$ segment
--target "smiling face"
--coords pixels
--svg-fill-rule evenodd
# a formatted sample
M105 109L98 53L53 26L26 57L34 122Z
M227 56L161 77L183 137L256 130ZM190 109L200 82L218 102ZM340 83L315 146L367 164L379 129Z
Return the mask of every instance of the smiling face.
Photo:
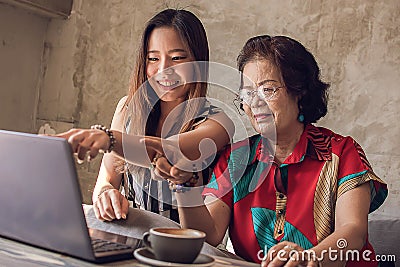
M193 69L192 64L187 63L195 60L175 29L171 27L160 27L153 30L149 38L149 42L147 52L147 66L146 73L150 84L162 101L172 101L183 102L185 99L189 89L189 84L193 79Z
M297 119L299 112L297 103L298 99L288 94L288 92L284 84L281 80L281 76L276 66L266 59L261 59L259 60L251 61L244 66L243 73L243 88L252 89L262 86L262 88L275 88L280 87L267 102L257 94L255 94L252 100L247 103L243 103L243 107L251 122L255 130L262 135L266 137L274 136L276 129L276 134L279 139L279 134L283 134L288 131L291 131L297 127L299 123Z

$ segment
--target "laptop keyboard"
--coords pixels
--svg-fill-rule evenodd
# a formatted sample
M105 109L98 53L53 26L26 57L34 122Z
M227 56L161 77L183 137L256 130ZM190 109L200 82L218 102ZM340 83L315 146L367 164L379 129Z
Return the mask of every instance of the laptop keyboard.
M101 239L92 239L92 245L94 252L108 252L112 251L125 250L129 249L133 250L136 249L132 246L127 245L119 243L109 241Z

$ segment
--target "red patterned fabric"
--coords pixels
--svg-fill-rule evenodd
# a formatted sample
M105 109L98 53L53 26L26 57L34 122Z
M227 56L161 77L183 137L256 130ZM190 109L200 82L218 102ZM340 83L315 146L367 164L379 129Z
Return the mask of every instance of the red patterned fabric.
M306 126L304 131L292 154L279 166L273 163L273 159L267 141L258 135L252 137L247 140L236 143L222 154L213 172L210 182L204 190L203 195L212 195L218 197L230 207L232 216L230 227L230 236L236 253L247 260L260 262L260 250L267 250L274 245L285 240L295 242L307 250L316 245L321 238L318 234L317 223L324 220L320 218L334 218L334 209L337 199L344 193L366 182L371 184L371 198L370 211L374 210L382 204L387 195L387 188L385 183L375 176L360 146L350 137L344 137L322 127L316 127L310 124ZM319 211L315 211L315 198L318 193L318 185L326 181L318 181L323 177L331 182L333 190L329 190L326 194L322 194L325 203ZM377 266L376 262L357 261L348 262L347 266ZM322 170L331 165L336 168L336 175L321 175ZM364 250L369 249L373 256L373 249L367 241ZM329 235L334 229L325 227ZM282 178L277 182L277 171ZM327 221L328 225L335 225L333 221ZM323 209L326 205L333 209Z

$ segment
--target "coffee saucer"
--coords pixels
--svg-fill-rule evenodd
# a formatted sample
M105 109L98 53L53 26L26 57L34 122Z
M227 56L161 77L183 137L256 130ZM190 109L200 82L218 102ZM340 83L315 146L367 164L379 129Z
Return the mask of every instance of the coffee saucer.
M155 257L153 253L146 248L139 248L134 251L134 257L141 262L149 265L162 267L164 266L185 267L191 266L192 267L203 267L210 266L215 262L214 258L211 257L204 254L199 254L199 255L195 260L194 262L189 264L183 263L179 263L169 262L158 260Z

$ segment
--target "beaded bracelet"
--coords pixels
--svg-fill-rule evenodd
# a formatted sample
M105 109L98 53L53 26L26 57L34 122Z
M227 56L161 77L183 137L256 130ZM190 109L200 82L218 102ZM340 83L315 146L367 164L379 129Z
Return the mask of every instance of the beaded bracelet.
M108 135L110 142L110 144L107 150L103 151L106 153L110 153L114 148L114 146L116 142L116 140L114 136L112 131L104 126L102 125L93 125L92 124L91 129L95 129L100 130L104 132Z

